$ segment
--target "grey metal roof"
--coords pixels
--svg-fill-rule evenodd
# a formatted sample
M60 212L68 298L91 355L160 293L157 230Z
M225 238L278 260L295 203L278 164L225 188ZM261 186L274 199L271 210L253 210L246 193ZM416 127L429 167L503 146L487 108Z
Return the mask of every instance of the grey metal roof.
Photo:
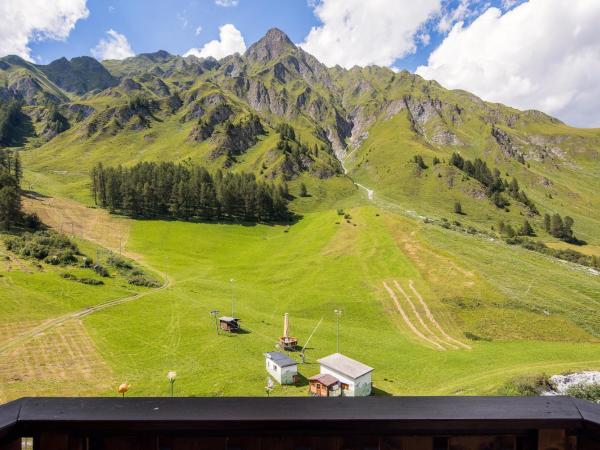
M318 360L320 364L343 374L355 379L374 370L373 368L343 355L339 353L335 353Z
M274 363L281 367L285 367L299 364L295 360L280 352L268 352L264 354L267 358L271 359Z
M238 318L226 316L223 316L219 318L220 321L227 322L235 322L241 320Z

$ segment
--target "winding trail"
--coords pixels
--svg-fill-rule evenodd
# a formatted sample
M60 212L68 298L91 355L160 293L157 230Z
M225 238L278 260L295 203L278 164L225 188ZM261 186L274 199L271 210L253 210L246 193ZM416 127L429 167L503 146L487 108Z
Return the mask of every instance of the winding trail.
M58 232L66 234L67 229L63 230L63 225L66 217L70 220L69 224L78 226L83 238L116 252L121 251L124 244L121 236L128 235L128 230L122 227L125 219L120 219L116 222L104 211L89 208L70 200L50 198L33 198L29 197L23 202L27 211L39 213L44 222ZM140 299L171 287L173 282L167 273L160 271L146 263L139 255L131 252L122 252L122 254L134 260L141 266L163 279L161 286L108 301L50 319L10 339L0 343L0 355L26 342L39 335L55 328L70 320L80 319L91 314L119 305ZM107 228L120 224L118 239L114 238L115 234L106 233ZM81 222L74 222L78 216ZM101 223L102 227L97 226Z
M21 334L1 343L0 346L0 355L22 344L39 335L55 328L70 320L81 318L96 312L142 298L168 288L172 285L171 278L166 274L153 269L154 272L162 276L164 281L162 285L156 288L143 292L112 300L63 315L49 320L35 327L28 330Z

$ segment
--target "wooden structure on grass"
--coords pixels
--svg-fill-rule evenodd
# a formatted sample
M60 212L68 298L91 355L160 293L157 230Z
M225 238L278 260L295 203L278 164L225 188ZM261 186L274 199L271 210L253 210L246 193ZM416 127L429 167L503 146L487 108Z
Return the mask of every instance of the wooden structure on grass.
M240 320L241 319L237 318L226 316L224 316L219 318L219 325L222 330L229 332L233 332L240 331L241 329L239 322Z
M284 354L279 352L268 352L264 354L266 359L266 369L270 376L280 384L287 385L295 384L298 380L298 364L296 361Z
M298 346L298 338L290 336L290 330L288 313L284 313L284 320L283 335L279 339L279 346L283 349L290 351L296 350Z
M371 375L374 369L360 362L345 356L338 352L318 360L320 364L320 374L310 379L310 387L309 391L312 395L331 396L329 391L321 390L318 395L316 387L313 390L313 379L315 380L314 384L319 383L319 380L327 379L330 382L337 381L341 391L341 395L336 392L336 396L339 395L352 397L357 396L370 396L372 387Z
M341 394L340 381L332 375L326 374L319 374L314 376L309 379L309 391L310 395L314 396L323 397L339 397Z

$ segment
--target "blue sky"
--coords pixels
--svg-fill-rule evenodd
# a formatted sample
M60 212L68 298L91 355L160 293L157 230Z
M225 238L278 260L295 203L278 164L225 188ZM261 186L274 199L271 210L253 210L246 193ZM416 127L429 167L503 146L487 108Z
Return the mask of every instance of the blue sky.
M221 57L236 52L242 52L274 26L282 29L297 43L328 66L339 65L347 68L374 64L412 71L427 79L434 79L447 88L465 89L487 100L499 102L522 109L539 109L572 125L600 127L600 35L597 30L600 22L600 1L582 0L162 0L0 0L0 55L13 54L44 64L63 56L93 55L100 59L121 59L135 54L165 50L174 54Z
M219 27L229 22L239 29L248 47L262 37L270 27L278 27L287 33L294 42L301 43L312 27L322 25L314 12L314 3L306 0L240 0L236 6L225 7L217 5L214 0L178 0L160 1L138 0L87 0L88 18L78 20L67 38L63 41L50 39L30 42L31 55L37 62L45 64L63 56L69 58L82 55L91 55L90 49L96 46L110 28L125 35L135 53L153 52L160 49L181 55L193 47L201 47L204 43L219 38ZM413 71L420 65L426 64L429 53L443 40L444 34L436 31L436 23L432 22L427 27L431 39L428 45L419 44L416 51L396 60L393 66ZM459 4L459 0L454 0L446 3L444 7L450 11ZM484 2L501 6L501 1ZM199 25L203 30L196 36ZM468 23L473 17L466 19Z

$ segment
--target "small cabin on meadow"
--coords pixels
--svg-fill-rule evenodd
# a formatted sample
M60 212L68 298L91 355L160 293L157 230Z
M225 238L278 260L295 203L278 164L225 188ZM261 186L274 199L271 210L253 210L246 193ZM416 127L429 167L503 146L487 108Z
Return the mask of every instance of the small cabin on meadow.
M266 369L269 375L282 385L294 384L296 382L298 375L298 364L296 361L284 354L279 352L268 352L264 354L266 358Z
M320 375L330 375L339 381L341 390L341 395L346 396L370 396L372 387L371 375L374 369L371 367L338 353L334 353L317 361L320 363Z
M238 318L237 318L225 316L219 318L219 320L220 328L225 331L232 332L239 331L241 328L239 324L240 319Z
M327 374L319 374L314 376L309 379L309 393L314 396L327 397L337 397L341 395L340 382L337 378L331 375Z

